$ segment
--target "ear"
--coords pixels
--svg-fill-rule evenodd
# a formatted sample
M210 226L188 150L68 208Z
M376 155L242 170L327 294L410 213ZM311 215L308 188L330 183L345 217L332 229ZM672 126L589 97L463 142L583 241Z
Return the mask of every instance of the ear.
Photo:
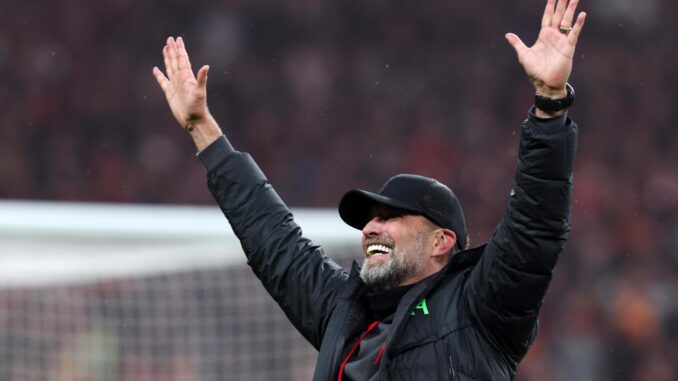
M441 228L435 232L433 247L433 251L432 256L436 257L439 256L446 256L451 252L457 241L456 233L453 230Z

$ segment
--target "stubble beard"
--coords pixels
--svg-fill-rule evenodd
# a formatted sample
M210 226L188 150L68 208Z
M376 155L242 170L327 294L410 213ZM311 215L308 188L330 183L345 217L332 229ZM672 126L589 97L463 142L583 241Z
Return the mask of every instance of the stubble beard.
M372 292L381 292L399 286L402 282L424 270L425 266L425 262L421 255L425 246L426 237L423 233L418 235L414 243L401 249L397 249L392 252L386 263L380 263L376 261L370 261L368 257L363 263L360 274L360 277Z

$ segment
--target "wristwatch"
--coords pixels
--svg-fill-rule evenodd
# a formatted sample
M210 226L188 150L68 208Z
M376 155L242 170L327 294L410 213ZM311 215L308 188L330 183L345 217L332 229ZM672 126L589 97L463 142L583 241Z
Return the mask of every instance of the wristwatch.
M575 97L575 93L573 87L567 82L566 87L567 94L565 98L558 99L554 99L536 94L535 95L535 106L540 109L546 112L555 112L563 110L571 107L574 102Z

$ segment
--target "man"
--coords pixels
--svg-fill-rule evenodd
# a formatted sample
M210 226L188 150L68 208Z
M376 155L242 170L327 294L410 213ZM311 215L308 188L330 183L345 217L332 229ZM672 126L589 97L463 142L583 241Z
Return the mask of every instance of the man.
M576 144L576 125L564 115L575 95L567 83L578 36L584 24L585 14L581 12L573 24L577 0L547 0L538 41L529 49L515 34L505 35L536 89L535 104L523 124L515 182L505 216L488 244L469 250L463 211L453 191L435 180L415 175L396 175L377 194L359 190L348 191L338 206L342 220L363 232L362 245L365 257L362 268L355 263L349 275L302 235L290 213L249 155L233 149L208 111L206 101L207 65L193 75L182 38L169 38L163 52L167 77L156 66L153 73L165 93L174 116L192 137L208 172L208 186L240 240L253 270L299 331L319 350L314 380L506 380L514 378L517 366L536 337L537 316L554 267L568 234L572 169Z

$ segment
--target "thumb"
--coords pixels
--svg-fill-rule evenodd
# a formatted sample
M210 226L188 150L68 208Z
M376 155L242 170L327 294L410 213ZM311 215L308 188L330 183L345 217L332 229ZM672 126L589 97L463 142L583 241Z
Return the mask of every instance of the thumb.
M505 36L506 40L509 42L516 52L519 58L523 55L524 51L528 49L527 48L526 46L518 36L512 33L507 33Z
M201 88L205 88L206 86L208 76L209 66L205 65L200 68L200 69L197 74L197 82L199 87Z

